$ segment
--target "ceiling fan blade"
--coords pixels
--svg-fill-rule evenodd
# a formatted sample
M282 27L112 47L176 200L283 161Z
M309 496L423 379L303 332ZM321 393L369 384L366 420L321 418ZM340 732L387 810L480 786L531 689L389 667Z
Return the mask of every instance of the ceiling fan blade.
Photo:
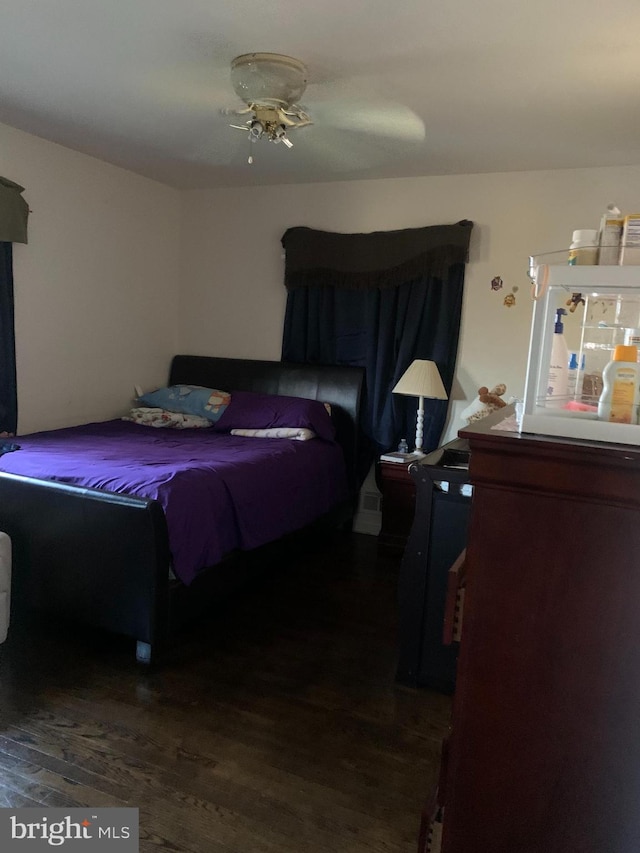
M370 134L397 140L418 143L424 141L426 134L424 122L413 110L402 104L386 101L370 103L350 99L333 101L320 101L311 105L309 111L315 123L343 130Z
M252 108L248 106L244 105L245 106L229 107L221 108L220 111L221 114L227 116L232 115L239 116L248 114L253 112Z
M155 69L153 73L140 83L147 95L159 104L165 104L170 107L177 105L187 108L192 113L197 111L203 114L218 109L227 102L234 103L235 99L228 82L228 70L225 63L212 63L210 57L179 64L169 63Z
M384 143L374 137L359 136L346 134L335 128L315 125L301 131L299 144L296 148L296 154L305 160L309 167L319 166L328 168L335 173L357 176L361 171L378 164L393 155L393 151L386 150ZM393 143L387 142L387 148L393 149Z

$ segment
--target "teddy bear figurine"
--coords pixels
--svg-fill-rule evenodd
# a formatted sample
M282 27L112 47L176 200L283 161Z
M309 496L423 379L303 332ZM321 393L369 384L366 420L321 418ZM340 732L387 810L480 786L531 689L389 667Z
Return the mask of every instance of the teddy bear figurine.
M495 385L490 391L485 385L478 389L478 397L466 408L462 411L461 416L469 424L485 417L495 410L505 407L508 404L502 398L506 391L506 385L502 383Z

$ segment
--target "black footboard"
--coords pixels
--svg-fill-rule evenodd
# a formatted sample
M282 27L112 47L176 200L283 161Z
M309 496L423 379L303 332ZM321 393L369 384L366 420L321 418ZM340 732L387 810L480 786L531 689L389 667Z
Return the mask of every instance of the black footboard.
M0 473L0 528L11 537L15 570L13 595L28 605L132 637L155 651L166 638L167 592L170 558L165 518L161 506L155 501Z

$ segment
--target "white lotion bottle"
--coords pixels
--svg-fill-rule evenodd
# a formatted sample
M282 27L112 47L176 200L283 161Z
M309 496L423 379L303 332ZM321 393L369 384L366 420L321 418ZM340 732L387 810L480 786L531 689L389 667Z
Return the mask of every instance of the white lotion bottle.
M548 377L546 405L552 407L563 407L568 400L569 391L568 386L569 361L570 357L564 334L564 325L561 318L568 313L564 308L557 308Z

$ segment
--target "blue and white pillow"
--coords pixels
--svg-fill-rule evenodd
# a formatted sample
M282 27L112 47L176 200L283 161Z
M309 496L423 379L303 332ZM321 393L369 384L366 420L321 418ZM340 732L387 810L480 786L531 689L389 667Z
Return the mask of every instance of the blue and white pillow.
M193 385L175 385L158 389L139 397L138 401L141 405L163 409L167 411L204 417L213 423L217 422L226 409L230 402L231 396L229 392Z

